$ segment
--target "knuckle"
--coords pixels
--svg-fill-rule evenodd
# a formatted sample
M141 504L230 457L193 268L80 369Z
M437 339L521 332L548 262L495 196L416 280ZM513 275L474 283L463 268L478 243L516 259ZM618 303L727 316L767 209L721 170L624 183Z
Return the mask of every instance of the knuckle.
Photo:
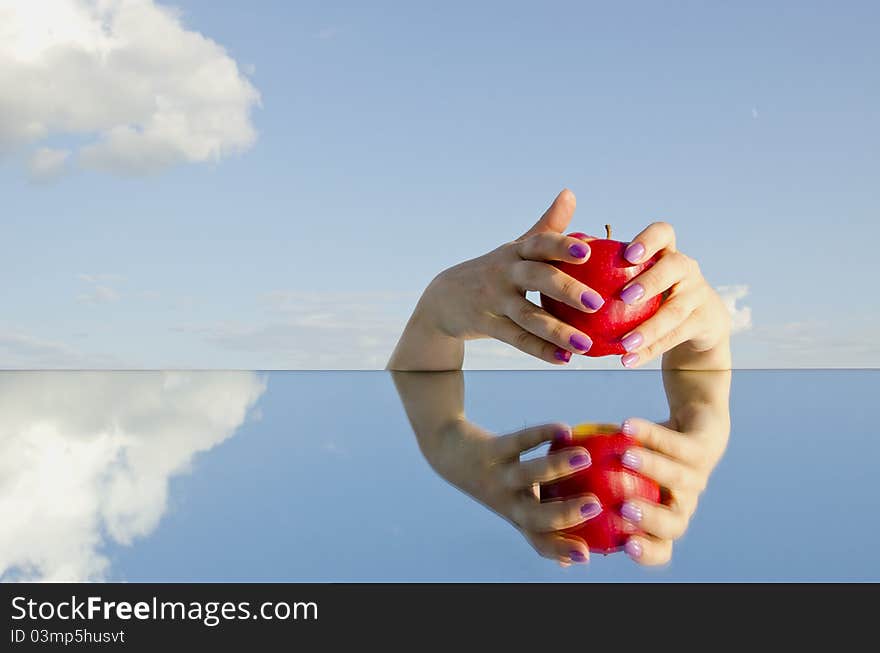
M564 296L569 297L574 296L576 289L579 284L574 278L566 274L558 273L555 277L555 281L559 289Z
M565 326L561 321L556 321L551 328L550 333L552 339L556 342L564 342L565 338L564 337L566 330Z

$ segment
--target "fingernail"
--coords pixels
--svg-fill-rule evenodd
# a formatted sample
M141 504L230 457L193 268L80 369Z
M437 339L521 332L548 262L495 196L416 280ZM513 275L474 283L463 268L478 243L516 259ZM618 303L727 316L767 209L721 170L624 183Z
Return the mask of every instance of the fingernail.
M569 554L570 559L574 562L578 562L580 563L586 561L586 556L580 551L576 550L572 550Z
M555 440L566 441L570 441L572 438L572 432L569 426L561 426L557 431L554 436Z
M559 348L553 353L556 359L566 363L570 361L571 357L571 352L560 348Z
M600 309L605 304L604 299L599 294L594 291L586 291L582 293L581 298L582 303L587 307L595 311Z
M602 508L600 504L595 502L591 502L583 505L580 510L582 516L588 518L592 518L598 515L602 512Z
M620 295L621 300L626 304L630 305L637 301L645 295L645 291L641 284L634 283L622 291Z
M568 234L568 236L582 240L588 239L589 237L588 235L582 232L575 232Z
M635 332L628 335L621 340L621 344L628 353L638 348L643 342L643 337L639 332Z
M584 259L589 252L589 248L586 244L576 243L571 245L568 249L569 253L574 257L580 259Z
M633 436L637 434L637 430L634 424L628 419L622 423L621 431L626 435Z
M638 362L639 358L638 354L634 353L629 353L621 357L621 362L624 367L632 367Z
M640 558L642 554L642 546L638 541L633 539L629 539L624 546L624 549L627 555L636 560Z
M575 333L569 339L570 344L576 348L580 350L585 352L589 350L593 344L591 339L587 336Z
M632 451L627 450L621 457L621 463L623 466L633 470L637 470L641 468L642 463L641 459L638 454Z
M589 454L578 454L569 458L569 463L572 468L582 468L587 467L591 464L591 460Z
M635 242L626 247L624 254L624 258L631 263L637 263L642 259L645 253L645 249L642 244Z
M623 505L620 511L621 516L628 521L636 524L640 522L642 518L642 511L640 507L631 502L627 501Z

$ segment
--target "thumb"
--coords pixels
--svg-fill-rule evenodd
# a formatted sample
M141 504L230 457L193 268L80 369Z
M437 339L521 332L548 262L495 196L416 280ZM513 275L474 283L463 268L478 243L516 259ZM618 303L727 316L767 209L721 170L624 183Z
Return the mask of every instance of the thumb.
M549 232L562 233L568 226L573 216L576 206L576 199L574 193L567 189L563 189L557 196L550 206L541 217L520 239L544 232Z

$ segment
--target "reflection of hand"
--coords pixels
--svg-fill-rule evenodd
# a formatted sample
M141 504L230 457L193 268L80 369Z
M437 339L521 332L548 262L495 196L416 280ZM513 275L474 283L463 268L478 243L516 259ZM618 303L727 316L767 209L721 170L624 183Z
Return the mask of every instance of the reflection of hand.
M493 436L466 420L457 420L436 437L419 438L419 443L426 458L439 475L516 526L540 555L555 560L566 566L572 562L586 562L590 556L587 545L577 538L557 532L577 525L600 514L601 506L594 495L586 495L552 503L541 503L534 490L536 484L556 480L590 465L589 453L583 447L569 447L550 455L528 460L520 460L521 454L551 439L570 436L569 428L556 423L528 428L508 435Z
M667 423L660 424L637 418L629 418L623 424L622 431L638 439L641 446L627 450L620 460L623 464L655 480L664 490L662 504L654 504L634 497L622 506L621 515L638 526L646 535L631 536L625 547L626 552L639 563L649 565L664 564L671 558L673 542L684 534L696 509L699 497L706 487L710 476L726 448L730 427L727 397L730 375L724 372L680 372L666 371L664 377L670 401L671 417Z

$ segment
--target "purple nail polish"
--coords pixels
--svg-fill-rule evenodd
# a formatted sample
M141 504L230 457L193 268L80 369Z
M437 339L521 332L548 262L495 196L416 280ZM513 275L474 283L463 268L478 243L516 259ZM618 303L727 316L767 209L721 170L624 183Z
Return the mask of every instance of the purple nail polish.
M571 357L571 352L558 348L554 353L555 358L558 360L566 363L570 361Z
M566 442L572 440L572 432L570 428L566 426L562 426L555 432L554 439Z
M599 310L605 303L603 298L599 294L594 291L586 291L582 293L581 298L582 303L588 308L595 311Z
M582 468L587 467L591 464L591 460L588 454L578 454L573 456L569 459L569 463L572 468Z
M642 463L641 459L638 454L632 451L627 450L621 457L621 463L623 466L633 470L637 470L641 468Z
M589 248L586 244L576 243L571 245L568 249L569 253L574 257L580 259L584 259L589 252Z
M631 436L635 436L637 432L635 425L628 419L622 423L621 431L626 435Z
M585 352L589 350L593 344L591 339L587 336L576 333L569 337L570 344L576 348L580 350Z
M634 283L623 290L620 295L621 300L626 304L631 305L643 297L645 293L645 291L642 285L638 283Z
M639 358L638 354L634 353L628 353L621 357L621 362L624 367L632 367L638 362Z
M627 501L623 505L620 511L621 516L628 521L636 524L640 522L642 518L642 511L640 507L631 502Z
M631 263L638 263L643 257L645 253L645 249L642 244L635 242L626 247L624 254L624 258Z
M636 560L640 558L642 554L642 546L638 541L633 539L629 539L624 546L624 549L627 555Z
M642 334L635 332L628 335L621 340L621 344L627 352L632 352L640 347L644 340Z
M592 518L597 516L602 512L602 508L600 504L593 502L584 504L581 508L580 511L583 517L588 518Z
M569 556L573 562L586 562L586 556L581 552L577 550L570 550Z

